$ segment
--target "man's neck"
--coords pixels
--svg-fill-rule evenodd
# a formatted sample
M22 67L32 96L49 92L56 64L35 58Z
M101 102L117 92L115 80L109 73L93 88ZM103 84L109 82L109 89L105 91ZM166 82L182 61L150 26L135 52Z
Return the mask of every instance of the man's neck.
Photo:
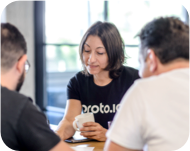
M159 74L166 72L168 72L172 70L185 68L189 68L189 61L187 60L182 59L179 59L175 60L167 64L161 65L160 67Z
M10 90L15 90L16 86L16 82L14 81L16 81L14 77L15 76L11 76L14 75L9 73L11 72L7 72L5 73L1 71L1 86L8 88Z

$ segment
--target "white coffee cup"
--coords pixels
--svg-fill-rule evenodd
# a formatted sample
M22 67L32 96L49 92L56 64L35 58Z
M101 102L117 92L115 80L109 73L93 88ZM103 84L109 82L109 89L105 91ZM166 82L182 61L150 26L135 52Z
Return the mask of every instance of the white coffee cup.
M83 127L83 123L90 122L95 122L94 118L94 114L92 113L83 113L85 114L81 114L75 117L75 120L73 122L73 128L77 131L81 131L79 129Z

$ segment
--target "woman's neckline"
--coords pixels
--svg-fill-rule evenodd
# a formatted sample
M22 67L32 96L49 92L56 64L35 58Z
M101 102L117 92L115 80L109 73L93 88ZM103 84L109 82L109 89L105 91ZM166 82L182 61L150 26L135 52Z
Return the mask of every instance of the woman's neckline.
M101 88L109 86L112 82L114 79L110 79L110 81L102 85L97 85L99 84L95 83L95 80L93 76L92 75L93 84L98 87L103 87Z

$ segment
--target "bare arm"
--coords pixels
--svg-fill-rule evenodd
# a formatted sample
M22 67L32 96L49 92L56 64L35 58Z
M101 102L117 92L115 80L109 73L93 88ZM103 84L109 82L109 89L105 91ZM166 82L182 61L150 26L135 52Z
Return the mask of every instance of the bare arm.
M104 151L118 151L116 150L121 151L141 151L139 150L134 150L126 148L123 147L113 142L108 139L107 139L104 149Z
M57 145L53 147L50 151L64 151L62 150L69 151L74 151L74 150L70 148L67 144L62 141L60 141Z
M67 139L73 136L75 132L75 131L72 124L75 119L76 116L80 114L81 114L82 108L81 102L79 100L71 99L69 100L67 100L65 116L63 118L60 122L58 126L58 129L56 130L56 134L63 140Z

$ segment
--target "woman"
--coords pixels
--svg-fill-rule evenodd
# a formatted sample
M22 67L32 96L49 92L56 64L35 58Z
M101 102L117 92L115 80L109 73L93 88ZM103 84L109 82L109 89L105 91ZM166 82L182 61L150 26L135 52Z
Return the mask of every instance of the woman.
M80 56L84 70L76 74L70 81L67 87L67 94L68 98L65 115L63 119L59 124L57 134L64 140L74 135L75 131L72 125L75 117L83 112L93 112L95 117L95 122L88 122L83 125L85 127L80 129L80 131L89 131L87 132L81 132L82 136L98 140L99 141L105 141L106 139L105 133L107 132L108 125L108 121L112 121L113 118L117 110L118 110L120 101L125 93L134 82L135 80L139 78L138 71L132 68L123 66L125 58L124 53L124 44L120 35L117 29L113 24L105 22L97 22L90 27L83 37L80 45L79 50Z

